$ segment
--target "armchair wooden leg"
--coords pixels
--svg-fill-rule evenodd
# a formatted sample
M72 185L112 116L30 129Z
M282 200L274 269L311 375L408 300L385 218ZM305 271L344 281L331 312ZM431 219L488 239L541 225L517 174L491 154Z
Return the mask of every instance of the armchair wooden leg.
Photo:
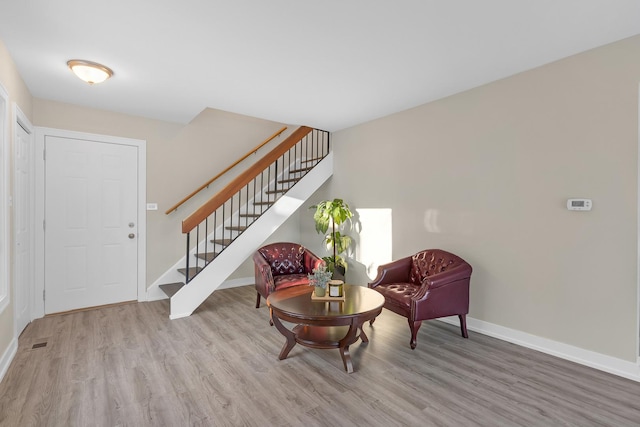
M410 320L408 321L411 332L411 337L410 346L412 350L416 348L417 344L417 333L421 325L422 321L415 321L413 322Z
M458 315L460 322L461 331L462 335L464 338L468 338L467 328L466 323L466 314L462 314L464 315Z
M259 292L257 292L256 308L260 308L261 296Z

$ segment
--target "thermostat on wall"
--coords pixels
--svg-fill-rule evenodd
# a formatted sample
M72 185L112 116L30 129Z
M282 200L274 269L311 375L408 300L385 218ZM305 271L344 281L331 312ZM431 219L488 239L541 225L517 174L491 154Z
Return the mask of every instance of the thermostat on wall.
M584 211L590 211L592 207L592 200L590 199L568 199L567 202L567 210Z

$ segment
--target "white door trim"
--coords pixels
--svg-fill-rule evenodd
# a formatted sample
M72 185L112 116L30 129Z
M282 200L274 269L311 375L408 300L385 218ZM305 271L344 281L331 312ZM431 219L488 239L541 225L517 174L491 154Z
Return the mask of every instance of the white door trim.
M44 153L45 137L50 136L65 138L90 140L101 142L134 146L138 148L138 234L139 238L138 247L138 301L147 301L146 290L146 141L142 140L72 131L42 127L36 127L35 154L35 225L34 229L36 253L35 268L35 287L33 295L37 295L34 307L34 318L44 317L44 301L43 297L45 280L44 276L45 250L44 234L45 194L45 168Z
M638 136L637 181L637 239L637 247L636 280L637 291L636 312L636 357L639 376L640 374L640 85L639 83L638 96L638 131L637 138Z
M26 116L15 102L13 104L13 138L14 144L17 144L19 127L25 130L29 136L31 148L30 157L30 161L29 192L32 202L34 201L34 163L33 159L34 155L34 127ZM14 336L18 336L21 331L18 331L18 319L17 292L18 280L17 282L18 273L15 267L16 257L14 257L13 274L13 293L14 315ZM31 209L29 221L30 235L30 266L34 266L35 241L34 236L34 219L33 204L34 203L30 203ZM29 322L34 319L33 311L34 303L34 281L30 280L28 284L29 288ZM17 179L14 179L14 201L19 191ZM14 237L13 245L14 255L17 251L16 245L17 241ZM16 154L14 150L14 178L16 171ZM14 233L16 232L15 228L17 223L14 218ZM15 212L16 204L13 207Z
M9 284L10 280L9 270L10 264L10 231L9 226L10 204L10 193L9 189L10 171L9 153L10 139L9 95L4 86L0 82L0 313L3 313L5 309L9 306L10 296Z

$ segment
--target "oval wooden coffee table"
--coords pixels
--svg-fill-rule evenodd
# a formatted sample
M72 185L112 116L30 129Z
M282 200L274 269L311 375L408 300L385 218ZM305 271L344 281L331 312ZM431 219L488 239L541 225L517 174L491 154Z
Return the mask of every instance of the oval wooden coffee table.
M272 321L276 328L285 336L286 340L280 353L279 360L285 359L293 347L298 343L304 346L321 349L339 348L345 370L349 373L353 373L353 366L348 347L359 339L364 343L368 343L368 338L362 329L362 325L366 322L374 319L381 313L385 298L377 292L366 287L344 284L345 301L312 301L313 286L298 286L271 293L267 299L267 304L270 308ZM281 320L298 324L291 330L282 324Z

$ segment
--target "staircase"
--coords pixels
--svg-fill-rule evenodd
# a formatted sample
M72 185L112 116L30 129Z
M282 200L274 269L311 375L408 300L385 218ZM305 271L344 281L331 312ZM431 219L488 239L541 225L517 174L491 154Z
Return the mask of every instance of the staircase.
M247 259L253 254L274 231L281 225L333 174L333 155L329 148L329 133L302 126L278 146L183 221L183 231L187 240L185 256L151 286L159 286L170 298L170 318L175 319L188 316L209 296Z

